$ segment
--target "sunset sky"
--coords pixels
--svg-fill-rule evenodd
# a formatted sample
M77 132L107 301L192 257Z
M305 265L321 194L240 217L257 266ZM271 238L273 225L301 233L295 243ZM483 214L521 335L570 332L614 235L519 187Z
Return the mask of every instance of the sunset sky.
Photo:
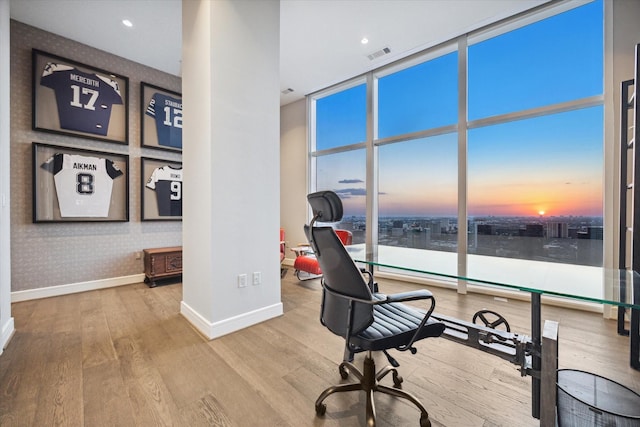
M471 129L468 133L468 216L538 216L542 210L548 216L603 216L603 106L597 106L542 117ZM474 120L599 95L603 93L602 46L602 0L469 47L469 119ZM380 146L379 151L379 216L457 216L457 133ZM457 123L457 55L456 52L379 80L379 138ZM363 85L317 102L318 150L364 141L366 135L365 90ZM365 215L365 151L357 151L318 157L317 170L317 188L337 190L343 199L346 215Z

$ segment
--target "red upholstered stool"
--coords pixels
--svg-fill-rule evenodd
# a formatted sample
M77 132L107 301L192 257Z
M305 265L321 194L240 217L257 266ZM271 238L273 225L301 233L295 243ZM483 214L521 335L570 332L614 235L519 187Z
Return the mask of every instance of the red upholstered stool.
M307 250L303 250L299 247L297 248L292 248L297 254L294 264L294 268L296 276L299 280L309 280L321 276L322 272L315 256L311 253L311 249ZM345 246L352 244L352 233L347 230L335 230L336 234Z
M320 267L316 258L312 255L302 255L295 258L294 265L295 273L299 280L307 280L318 276L322 274ZM301 271L307 274L305 275L301 275Z

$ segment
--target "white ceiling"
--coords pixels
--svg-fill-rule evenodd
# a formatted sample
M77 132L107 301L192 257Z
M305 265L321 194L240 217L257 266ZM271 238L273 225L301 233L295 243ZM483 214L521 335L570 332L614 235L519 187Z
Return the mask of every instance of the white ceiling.
M550 0L281 0L281 35L280 84L282 89L293 88L294 92L281 96L281 106L299 99L305 95L355 76L480 27L544 3ZM181 0L11 0L11 18L22 22L175 75L180 75L181 45ZM372 61L366 56L385 47L390 49L390 53ZM125 17L134 23L133 29L124 27L121 22ZM366 46L359 42L365 36L370 40Z

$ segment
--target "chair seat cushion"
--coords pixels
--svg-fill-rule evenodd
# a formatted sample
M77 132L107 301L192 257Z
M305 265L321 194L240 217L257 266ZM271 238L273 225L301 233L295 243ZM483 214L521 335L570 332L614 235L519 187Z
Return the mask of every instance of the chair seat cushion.
M388 303L374 306L374 322L366 329L357 335L351 338L350 343L364 350L369 350L373 351L399 347L408 344L422 321L425 312L402 303ZM439 337L443 332L446 325L429 318L417 340L429 337ZM373 297L378 300L386 299L384 294L374 294Z
M322 274L318 261L314 256L307 255L297 256L294 262L294 269L297 270L306 272L311 274L318 275Z

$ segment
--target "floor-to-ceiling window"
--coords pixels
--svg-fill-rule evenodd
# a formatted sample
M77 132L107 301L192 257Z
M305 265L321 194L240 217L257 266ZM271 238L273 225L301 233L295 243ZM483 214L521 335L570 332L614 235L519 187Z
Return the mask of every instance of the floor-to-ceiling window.
M512 258L596 266L602 266L603 194L603 18L601 2L594 2L494 36L470 37L468 52L468 177L469 253Z
M342 199L344 211L343 221L335 227L352 231L354 244L364 243L366 226L365 222L366 192L365 182L366 176L366 160L365 143L367 135L367 105L366 84L361 80L356 80L313 100L311 108L311 120L314 124L310 142L311 181L313 191L330 190L336 191Z
M374 139L378 152L378 192L377 196L378 216L378 245L457 253L457 133L455 125L458 120L458 54L450 48L430 54L409 63L403 63L398 67L391 67L375 72L376 101L375 106L376 126L374 130Z
M599 0L588 3L562 3L561 8L547 8L476 32L373 72L352 84L311 95L311 150L316 190L332 189L342 196L350 226L363 235L367 227L376 227L370 244L391 250L372 252L391 258L379 260L392 264L401 259L416 268L447 273L460 272L456 257L464 253L473 277L474 266L485 266L502 260L521 267L525 262L597 267L603 264L603 1ZM321 144L321 135L330 127L337 131L342 126L351 130L327 146ZM365 224L366 205L372 208L372 224ZM365 176L367 169L374 171L367 188ZM376 203L365 204L366 192ZM461 205L467 217L458 219ZM460 240L460 231L466 232L466 239Z

